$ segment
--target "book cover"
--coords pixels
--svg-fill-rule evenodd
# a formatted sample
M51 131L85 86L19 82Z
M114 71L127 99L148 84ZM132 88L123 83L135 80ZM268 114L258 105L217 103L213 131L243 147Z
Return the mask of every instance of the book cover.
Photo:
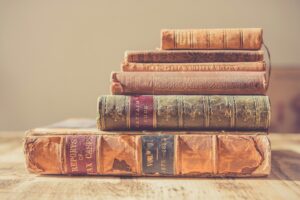
M263 41L263 30L260 28L243 28L241 29L181 29L183 30L177 29L161 30L161 49L167 50L172 49L229 49L252 50L257 50L261 48Z
M125 72L174 72L178 71L182 72L189 71L196 71L194 72L201 71L234 71L232 72L239 71L265 71L266 69L266 65L264 61L261 61L257 62L234 62L212 63L143 63L123 62L121 65L121 70Z
M248 94L253 95L262 95L266 93L268 86L268 81L266 72L247 72L209 71L202 72L113 72L111 75L111 94L134 95L144 94L159 95L196 95L211 94L246 95Z
M205 62L203 63L210 62L249 62L264 61L264 55L262 50L255 51L237 50L179 50L181 51L175 50L154 50L150 51L125 51L125 62L148 63L200 63Z
M270 115L271 117L269 97L265 96L237 96L215 95L186 95L182 96L168 95L155 96L147 95L134 96L112 95L103 95L98 98L98 111L99 115L98 122L98 128L102 130L267 130L270 124Z
M270 144L265 132L242 132L238 135L232 132L121 132L104 132L93 129L43 128L41 129L34 129L27 132L24 141L24 150L26 165L29 172L41 174L91 175L136 176L160 176L205 177L252 177L265 176L270 173L270 166L271 157Z

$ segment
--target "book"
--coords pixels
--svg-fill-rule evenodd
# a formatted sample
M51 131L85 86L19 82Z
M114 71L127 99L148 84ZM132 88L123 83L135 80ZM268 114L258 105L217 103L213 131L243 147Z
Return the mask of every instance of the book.
M231 132L131 132L103 132L92 129L44 128L40 129L34 129L27 132L24 141L24 150L26 165L29 172L40 174L93 175L124 176L155 176L212 177L252 177L265 176L270 173L271 159L270 143L264 132L243 132L239 135Z
M111 94L117 94L134 95L139 94L168 95L172 94L176 95L180 95L199 94L197 95L206 94L243 94L260 95L265 94L268 86L268 80L266 72L221 72L213 71L207 72L202 72L113 72L111 75Z
M256 62L234 62L212 63L141 63L123 62L121 65L121 70L124 71L141 72L145 71L150 72L164 72L183 71L181 72L190 71L266 71L266 63L263 61L260 61Z
M103 95L98 98L98 111L99 115L97 124L99 129L104 130L267 130L270 124L270 119L271 118L269 97L265 96L251 96L199 95L185 95L181 96L167 95L156 96L146 95L134 96L112 95Z
M191 63L214 62L249 62L264 61L264 55L262 50L255 51L237 50L179 50L181 51L175 50L154 50L150 51L125 51L125 62L148 63Z
M253 50L257 50L261 48L263 41L263 32L261 28L243 28L241 29L181 29L183 30L177 29L161 30L161 49L167 50L172 49L236 49Z

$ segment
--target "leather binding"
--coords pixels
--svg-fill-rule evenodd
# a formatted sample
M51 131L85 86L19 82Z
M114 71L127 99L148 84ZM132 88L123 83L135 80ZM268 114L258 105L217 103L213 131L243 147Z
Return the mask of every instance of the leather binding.
M262 50L253 51L241 50L179 50L181 51L175 50L154 50L152 51L129 51L125 52L125 62L146 63L195 63L218 62L249 62L264 61L264 55Z
M24 143L24 149L27 171L38 174L94 175L119 176L153 176L206 177L256 177L265 176L270 173L270 144L265 132L241 132L237 134L233 132L134 132L103 132L95 130L73 129L49 129L35 129L27 132Z
M267 96L251 96L203 95L190 95L178 96L172 95L150 96L142 96L105 95L98 97L98 111L99 115L98 122L98 128L102 130L108 130L112 131L121 130L268 130L270 123L270 102Z
M257 50L261 48L263 41L263 32L261 28L244 28L240 29L185 29L183 30L177 29L161 30L161 49L165 50L180 49L229 49L252 50Z

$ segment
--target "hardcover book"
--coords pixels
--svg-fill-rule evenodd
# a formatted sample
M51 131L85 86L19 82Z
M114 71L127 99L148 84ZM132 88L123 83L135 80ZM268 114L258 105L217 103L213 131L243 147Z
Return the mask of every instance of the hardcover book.
M201 177L250 177L265 176L270 173L270 166L271 157L270 144L265 132L241 132L237 134L233 132L119 132L106 132L98 131L95 129L44 128L40 129L34 129L27 132L24 143L24 150L27 169L32 173L41 174L93 175L136 176L178 176Z
M185 63L220 62L249 62L264 61L264 56L263 51L259 50L258 51L234 50L179 50L181 51L175 50L154 50L152 51L129 51L125 52L125 62L148 63Z
M263 71L249 72L239 72L217 71L202 72L113 72L111 76L111 94L136 95L140 94L163 95L195 95L212 94L245 95L249 94L252 95L260 95L265 94L268 86L268 80L267 73Z
M185 29L181 30L179 29L161 30L161 49L167 50L170 49L236 49L253 50L257 50L261 48L263 41L263 32L261 28L244 28L240 29Z
M105 95L98 98L98 113L99 111L98 125L99 129L104 130L204 130L267 130L270 124L270 103L268 96L232 96L218 95L206 96L202 95L180 96L165 95L159 96L142 96Z
M266 64L263 60L258 62L234 62L212 63L143 63L123 62L121 65L121 71L136 72L170 72L183 71L181 72L190 71L234 71L265 71L266 69Z

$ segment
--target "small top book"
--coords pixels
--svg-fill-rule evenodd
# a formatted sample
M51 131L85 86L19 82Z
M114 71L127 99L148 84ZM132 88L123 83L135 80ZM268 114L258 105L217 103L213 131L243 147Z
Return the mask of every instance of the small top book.
M188 49L217 49L256 50L260 49L262 45L263 41L263 32L262 28L242 28L240 29L181 29L183 30L177 29L161 30L161 49L165 50Z

